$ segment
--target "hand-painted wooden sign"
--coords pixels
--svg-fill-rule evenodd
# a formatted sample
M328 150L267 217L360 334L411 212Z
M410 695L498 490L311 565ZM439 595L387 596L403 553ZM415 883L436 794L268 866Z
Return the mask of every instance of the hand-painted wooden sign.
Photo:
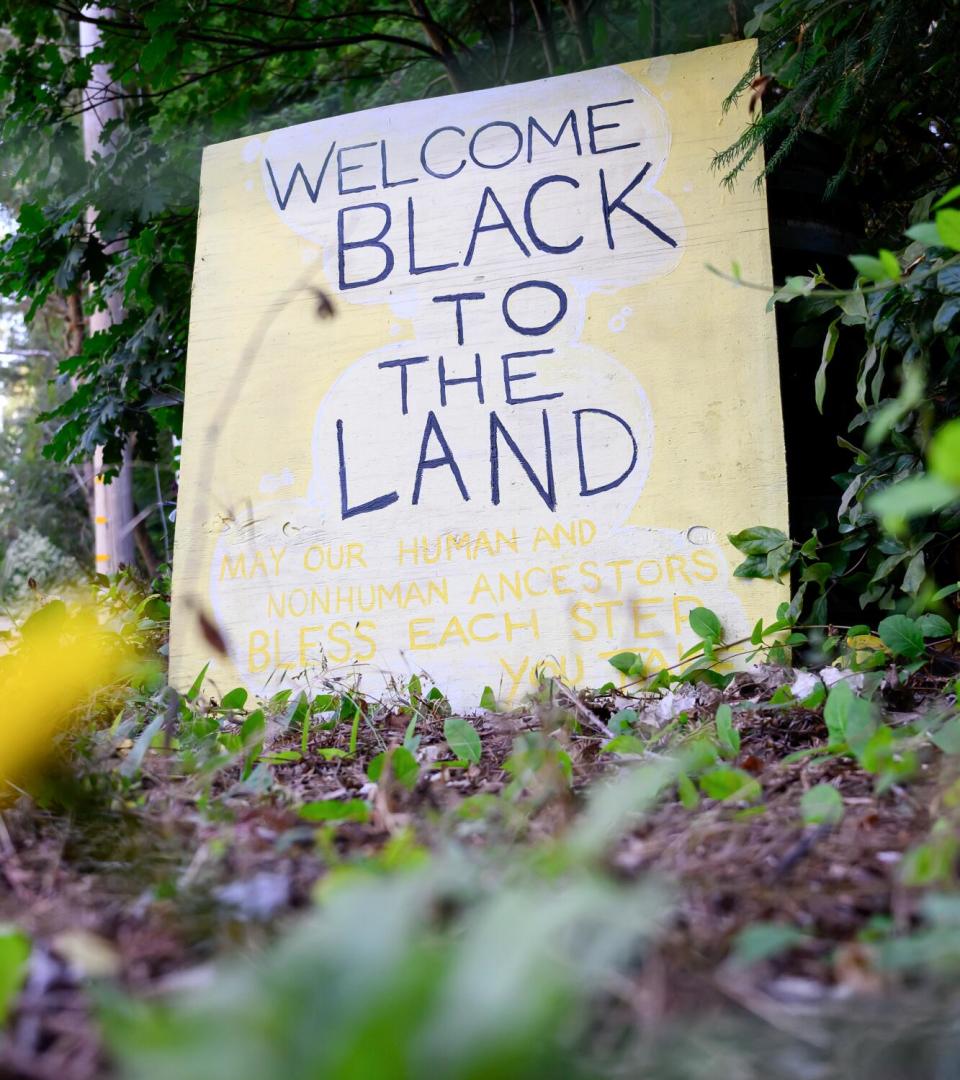
M359 679L369 692L424 672L459 709L475 705L487 683L502 701L519 701L545 672L583 686L618 678L608 657L635 650L649 671L672 665L696 641L687 614L701 604L719 613L730 639L742 636L784 596L781 586L733 578L736 556L725 535L755 522L786 524L785 478L774 323L760 292L733 288L704 269L738 262L746 279L771 280L765 196L751 171L728 193L711 170L712 154L735 138L745 117L721 112L721 99L747 65L754 44L743 42L694 53L321 120L207 148L204 157L177 534L171 664L174 683L186 685L209 658L214 688L243 684L259 692ZM196 614L206 609L228 641L229 658L212 656Z

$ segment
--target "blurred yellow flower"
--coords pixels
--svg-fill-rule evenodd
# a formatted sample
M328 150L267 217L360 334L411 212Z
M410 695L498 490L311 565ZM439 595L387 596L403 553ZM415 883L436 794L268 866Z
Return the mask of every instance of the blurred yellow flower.
M84 700L116 677L123 657L115 636L103 633L94 613L84 610L70 612L61 602L52 602L24 623L20 640L15 650L0 658L0 780L13 780L41 763L53 748L55 736L67 727Z

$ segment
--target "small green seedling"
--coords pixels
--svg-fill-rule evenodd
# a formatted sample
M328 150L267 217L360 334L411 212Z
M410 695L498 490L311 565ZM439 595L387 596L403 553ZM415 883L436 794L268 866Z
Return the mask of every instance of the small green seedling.
M444 723L444 736L449 747L455 758L464 760L474 764L479 763L482 755L482 745L478 734L472 725L462 717L456 716L449 716Z

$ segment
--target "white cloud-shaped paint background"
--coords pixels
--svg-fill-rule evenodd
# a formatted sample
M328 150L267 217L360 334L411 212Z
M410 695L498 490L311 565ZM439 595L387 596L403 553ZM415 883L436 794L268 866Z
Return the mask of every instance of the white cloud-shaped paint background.
M443 315L428 306L440 280L444 292L465 291L545 276L581 299L598 290L613 290L666 274L678 263L686 234L678 208L655 187L669 155L670 135L666 114L651 93L618 67L590 72L590 98L574 109L582 153L578 154L568 125L555 149L535 129L530 140L530 117L554 137L572 108L571 91L581 77L562 77L447 98L412 102L281 129L248 146L248 155L259 155L264 192L283 224L321 249L327 281L338 282L337 211L342 205L385 202L392 210L391 232L384 238L396 254L394 272L380 287L351 289L341 297L352 302L390 303L401 314L418 318L424 330ZM471 266L463 266L484 187L491 186L522 238L526 194L536 181L552 175L570 176L580 187L562 183L544 186L531 207L533 223L546 242L561 248L583 234L585 243L563 255L532 250L527 258L503 230L481 236ZM469 144L479 129L492 122L512 123L525 140L517 157L503 168L480 168L468 156ZM677 242L674 248L618 211L611 220L616 246L614 258L607 243L599 176L602 167L610 201L626 189L649 161L649 168L627 200L630 206ZM507 160L517 148L516 135L500 125L479 134L473 151L478 160L494 163ZM316 204L307 195L299 177L285 209L280 210L267 162L283 196L298 161L314 184L332 144L336 144ZM414 199L416 262L421 266L457 261L461 265L436 275L408 276L407 200ZM347 213L343 232L348 242L375 236L383 220L380 211ZM350 278L376 275L384 266L380 251L350 252ZM440 127L463 129L464 137L448 130L431 141L426 158L434 172L453 172L465 158L468 163L451 179L436 179L424 173L420 158L424 140ZM336 165L341 150L343 166L361 165L343 174L344 187L378 186L348 197L338 195ZM385 142L390 182L416 177L418 182L383 190L379 187L382 173L379 142ZM591 153L588 112L593 105L594 142L600 153ZM497 213L490 207L484 223L494 223ZM637 143L627 151L610 148Z

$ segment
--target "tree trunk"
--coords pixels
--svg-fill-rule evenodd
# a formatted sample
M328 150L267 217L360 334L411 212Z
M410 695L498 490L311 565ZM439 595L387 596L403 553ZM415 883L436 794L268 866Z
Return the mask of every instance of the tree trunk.
M732 39L739 40L743 38L740 14L737 0L728 0L728 12L730 19L730 31Z
M154 549L144 522L140 521L135 526L132 533L136 546L150 579L155 576L159 563Z
M586 65L592 62L594 57L592 38L588 21L583 5L582 0L564 0L564 6L574 32L582 62Z
M552 19L548 0L530 0L536 23L537 29L544 55L547 70L550 75L554 74L559 63L552 23Z
M429 42L440 58L454 92L464 92L467 88L466 79L462 68L449 40L440 27L434 20L425 0L410 0L410 8L420 21Z
M65 297L65 312L67 336L67 348L70 356L78 356L82 348L85 334L81 295L75 291Z
M131 476L132 468L128 447L118 476L110 483L104 483L102 448L97 448L94 457L94 523L96 568L99 573L115 574L122 565L133 565L135 558L134 538L130 526L134 516ZM112 75L108 65L93 64L89 82L84 92L83 133L85 157L90 161L95 155L106 156L110 147L100 143L105 124L122 116L120 100L107 100L112 86ZM105 310L94 312L89 318L88 330L92 334L105 330L123 318L119 298L113 295ZM86 56L100 44L101 37L99 28L91 23L79 22L80 54ZM110 18L112 11L94 5L85 5L83 14L95 18ZM90 208L87 215L88 228L93 232L96 224L96 213Z

